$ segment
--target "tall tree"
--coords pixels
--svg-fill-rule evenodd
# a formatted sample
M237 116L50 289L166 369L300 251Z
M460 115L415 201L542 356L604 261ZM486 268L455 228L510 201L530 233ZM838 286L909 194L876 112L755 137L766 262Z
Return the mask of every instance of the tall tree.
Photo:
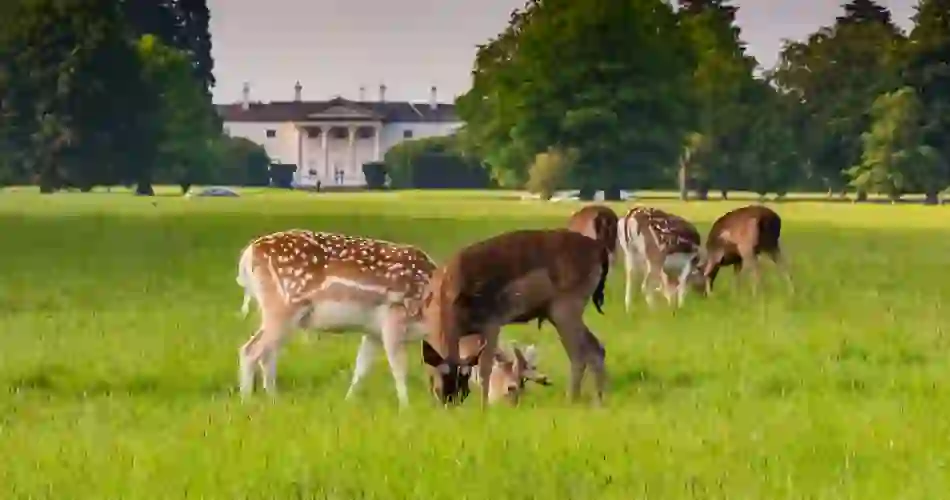
M799 103L794 98L777 90L768 78L757 78L744 97L744 101L747 105L744 124L738 128L738 134L744 138L737 154L740 158L737 164L743 187L757 193L762 197L771 192L781 196L788 192L801 175L800 159L796 146L800 127L796 126L794 113Z
M140 60L127 38L127 27L115 3L109 0L26 0L16 4L15 21L7 26L3 44L4 57L9 62L4 92L2 134L20 153L19 161L36 173L42 191L50 192L67 184L87 189L98 183L137 182L144 187L147 183L152 155L155 100L142 81Z
M517 105L517 91L519 82L514 61L519 38L540 6L538 0L528 0L523 9L516 9L511 12L508 24L504 31L484 44L478 47L472 71L472 88L457 99L458 113L466 123L458 136L464 152L483 160L495 181L502 187L518 187L528 180L527 170L534 153L516 134L517 116L507 111Z
M843 6L845 14L836 18L836 22L838 26L851 24L874 23L882 25L892 25L893 23L890 11L885 7L878 4L873 0L853 0Z
M576 151L577 163L570 173L570 182L581 188L583 197L590 196L595 189L606 189L608 197L619 197L619 186L646 183L658 168L675 164L681 140L691 123L688 102L693 65L692 50L670 5L660 0L598 0L580 3L568 0L548 0L528 4L524 12L517 12L500 40L478 52L473 91L461 98L459 110L472 135L490 137L496 144L508 139L508 151L517 151L519 166L504 163L503 148L492 148L485 157L494 171L519 171L518 180L524 183L527 160L551 146Z
M924 116L921 104L912 88L905 87L897 91L879 96L871 108L872 124L870 130L862 136L864 146L861 163L850 169L853 184L865 191L887 194L892 200L898 200L902 194L936 185L941 181L946 182L945 177L941 179L945 165L941 165L944 161L936 149L923 142ZM936 203L936 193L932 199L928 199L928 203Z
M917 12L913 19L915 24L910 36L908 62L905 71L905 79L908 85L914 89L916 97L920 100L923 116L922 142L939 154L941 161L935 163L930 182L924 188L929 203L937 202L938 191L950 184L950 173L947 168L950 161L950 0L921 0L917 7Z
M154 35L163 45L183 51L189 55L195 76L209 93L216 81L213 75L214 63L211 50L212 46L210 31L210 11L205 0L120 0L124 14L133 30L136 38L146 35Z
M807 41L787 43L780 56L780 63L774 72L775 80L781 91L795 95L801 104L799 120L805 132L800 143L811 176L817 179L830 191L843 191L849 183L844 171L859 162L862 150L861 135L870 125L869 109L877 96L900 87L899 66L903 35L890 20L890 14L871 0L856 0L844 7L845 13L833 26L823 28L810 36Z
M214 67L214 61L212 55L212 41L210 31L210 21L211 15L206 0L176 0L176 10L181 23L178 38L179 42L178 47L190 53L196 76L203 85L208 92L216 83L213 73Z
M703 137L706 148L702 161L696 161L690 174L680 173L681 182L692 180L701 199L706 198L708 190L715 184L724 194L740 185L738 162L742 160L741 150L745 141L740 132L755 103L746 101L753 85L753 71L757 62L745 54L745 44L741 39L735 17L738 9L724 0L679 0L679 14L699 55L693 78L693 88L698 118L695 131Z
M206 97L205 87L194 77L188 54L164 45L154 36L146 35L138 42L137 49L143 64L145 81L159 98L157 121L160 125L156 161L156 181L163 183L175 183L182 187L183 192L187 192L192 184L207 181L214 158L214 142L220 134L215 110Z

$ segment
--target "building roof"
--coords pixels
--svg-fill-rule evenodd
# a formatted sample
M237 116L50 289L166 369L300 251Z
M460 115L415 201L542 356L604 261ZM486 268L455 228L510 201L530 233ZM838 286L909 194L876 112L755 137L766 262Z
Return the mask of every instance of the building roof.
M359 120L393 122L458 122L454 104L438 103L434 109L427 103L412 103L404 101L353 101L339 97L326 101L291 101L251 102L248 110L244 110L241 103L215 105L224 122L274 122Z

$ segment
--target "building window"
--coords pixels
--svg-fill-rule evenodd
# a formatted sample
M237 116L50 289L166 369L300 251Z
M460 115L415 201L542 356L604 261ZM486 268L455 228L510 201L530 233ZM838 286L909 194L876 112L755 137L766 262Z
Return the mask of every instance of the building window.
M269 138L275 138L277 134L276 135L276 130L272 129L268 129L267 131L266 129L266 137Z
M403 133L403 138L405 139L409 139L413 138L413 131L411 130L404 130Z

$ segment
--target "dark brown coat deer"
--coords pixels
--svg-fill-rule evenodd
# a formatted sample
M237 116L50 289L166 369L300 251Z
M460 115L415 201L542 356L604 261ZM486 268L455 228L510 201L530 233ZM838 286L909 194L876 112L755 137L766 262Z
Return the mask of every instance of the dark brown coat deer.
M567 224L568 229L585 235L599 241L610 250L612 263L616 257L618 241L617 234L619 216L609 207L602 205L588 205L572 214Z
M757 255L763 253L770 257L787 280L790 291L794 292L794 287L786 260L780 248L781 218L776 212L762 205L749 205L728 212L717 219L709 231L706 243L706 257L703 267L707 293L711 292L720 268L733 265L737 278L745 267L752 273L752 293L756 294L759 278Z
M443 380L441 398L444 403L460 402L466 389L468 371L460 367L459 346L462 336L480 335L485 343L478 364L483 406L488 403L493 362L501 327L545 318L554 325L571 362L571 381L569 392L572 401L578 398L584 373L589 366L594 373L598 402L602 400L606 377L604 347L583 321L583 313L590 299L601 314L605 285L610 265L610 250L597 240L566 229L550 230L521 230L502 234L463 248L435 272L425 295L423 310L428 336L423 347L439 354L428 358L427 363L438 368Z

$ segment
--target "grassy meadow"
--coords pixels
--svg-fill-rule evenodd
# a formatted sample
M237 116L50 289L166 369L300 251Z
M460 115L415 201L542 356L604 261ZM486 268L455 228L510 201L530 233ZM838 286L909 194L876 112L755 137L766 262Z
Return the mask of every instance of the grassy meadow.
M713 298L687 297L685 308L673 314L663 303L651 312L637 293L632 313L624 314L622 270L612 270L604 317L589 308L588 321L606 346L610 385L604 408L566 402L567 360L552 327L506 327L502 338L539 345L541 368L551 375L554 387L531 386L520 408L497 407L482 413L475 399L449 412L436 407L425 390L418 347L411 347L410 409L399 413L389 368L381 355L353 402L343 402L360 338L356 334L295 339L281 351L276 401L261 394L243 405L236 396L238 348L255 329L257 317L239 318L242 291L234 282L239 249L257 234L295 227L352 233L417 244L440 260L465 244L514 228L561 226L579 203L541 203L467 192L348 194L249 192L241 198L136 197L123 193L37 195L31 191L0 193L0 498L102 499L173 498L678 499L932 499L946 497L950 482L950 211L944 207L869 205L799 201L773 205L783 218L783 243L796 276L797 294L789 295L771 263L763 262L763 292L755 299L736 285L732 271L722 273ZM704 234L717 216L748 201L686 203L661 200L648 202L690 218Z

